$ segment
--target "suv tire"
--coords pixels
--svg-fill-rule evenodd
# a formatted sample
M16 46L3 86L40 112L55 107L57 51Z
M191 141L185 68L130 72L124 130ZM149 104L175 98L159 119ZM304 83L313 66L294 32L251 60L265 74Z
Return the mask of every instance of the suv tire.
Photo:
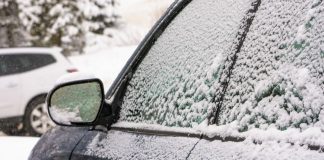
M32 100L27 106L24 118L24 129L26 133L27 134L31 136L40 136L46 132L52 125L53 127L53 123L50 119L48 115L46 106L45 105L46 95L42 95Z

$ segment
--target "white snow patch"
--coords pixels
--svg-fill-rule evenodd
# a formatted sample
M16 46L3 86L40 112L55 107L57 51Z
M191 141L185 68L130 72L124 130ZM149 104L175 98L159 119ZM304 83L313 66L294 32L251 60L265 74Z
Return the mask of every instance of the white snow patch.
M29 137L0 137L0 155L1 159L6 159L21 160L28 159L28 157L32 149L35 145L38 142L39 138Z
M79 111L76 106L74 110L71 110L57 107L55 106L51 106L49 109L49 111L51 115L55 121L62 124L69 125L72 123L70 122L82 122L82 119L79 112Z
M113 123L112 127L120 128L124 128L141 129L156 131L171 132L182 133L195 134L199 134L201 133L197 130L191 128L175 127L169 127L161 125L155 124L138 123L130 122L118 122L114 124Z
M282 131L275 128L275 127L264 130L255 128L244 132L238 132L237 121L235 121L229 124L217 126L213 125L208 126L204 123L195 128L199 132L211 138L217 136L225 138L226 137L238 137L257 142L275 141L280 142L292 143L298 145L298 144L305 145L305 144L309 145L324 146L324 135L321 130L321 129L317 127L309 128L301 132L300 129L289 128L289 129Z

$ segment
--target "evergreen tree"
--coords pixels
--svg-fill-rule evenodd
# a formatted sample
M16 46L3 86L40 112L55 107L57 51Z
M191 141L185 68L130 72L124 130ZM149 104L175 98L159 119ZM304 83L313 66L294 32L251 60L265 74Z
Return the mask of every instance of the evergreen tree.
M21 17L27 29L34 38L33 45L38 46L58 46L63 48L66 56L74 52L81 53L83 52L83 48L85 44L85 34L89 32L100 34L104 33L105 28L111 27L115 24L117 15L114 15L113 8L115 4L114 0L19 0L21 5Z
M17 2L14 0L4 0L0 2L0 47L19 47L28 45L28 34L25 32L23 27L18 16L19 13L18 6Z
M79 7L82 9L82 13L85 19L84 24L85 30L98 34L104 34L105 29L110 27L114 27L116 23L118 16L115 14L114 9L116 3L115 0L80 0L79 3Z

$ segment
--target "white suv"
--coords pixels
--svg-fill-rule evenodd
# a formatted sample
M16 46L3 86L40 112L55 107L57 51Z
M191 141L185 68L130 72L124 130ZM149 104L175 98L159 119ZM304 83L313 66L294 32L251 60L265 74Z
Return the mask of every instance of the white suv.
M10 49L0 49L0 126L2 130L6 132L6 130L10 132L12 126L17 126L23 122L23 130L32 135L39 135L45 132L52 126L52 122L48 119L47 111L44 105L46 96L48 92L53 86L57 78L64 74L77 71L67 60L61 53L59 49L49 48L12 48Z

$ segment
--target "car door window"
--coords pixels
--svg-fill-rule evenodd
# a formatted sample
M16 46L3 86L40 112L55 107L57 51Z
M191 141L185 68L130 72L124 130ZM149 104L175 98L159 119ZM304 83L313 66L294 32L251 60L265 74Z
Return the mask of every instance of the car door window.
M191 2L185 9L180 12L153 45L135 72L127 87L120 113L120 121L140 122L151 124L158 124L167 126L186 127L192 127L199 124L206 119L208 110L216 105L214 101L216 94L220 93L220 85L219 80L223 72L224 64L229 54L233 52L237 46L237 37L243 27L241 22L245 18L247 11L251 8L252 0L246 0L238 1L234 0L196 0Z
M55 58L53 56L46 54L13 54L11 55L1 55L0 58L0 75L8 75L12 74L25 72L28 71L45 66L56 62Z
M53 63L56 62L55 58L53 56L46 54L20 54L22 55L17 55L17 57L22 65L22 71L27 71L42 67Z
M22 65L18 59L17 56L11 55L1 55L0 57L0 61L1 71L0 76L13 74L18 73L19 73L22 68Z
M276 0L262 1L258 11L235 64L218 120L218 125L232 124L241 131L247 131L256 128L264 130L271 128L282 130L297 128L303 131L312 127L318 127L322 132L324 129L324 42L324 5L322 1L308 1L298 0L294 1Z

